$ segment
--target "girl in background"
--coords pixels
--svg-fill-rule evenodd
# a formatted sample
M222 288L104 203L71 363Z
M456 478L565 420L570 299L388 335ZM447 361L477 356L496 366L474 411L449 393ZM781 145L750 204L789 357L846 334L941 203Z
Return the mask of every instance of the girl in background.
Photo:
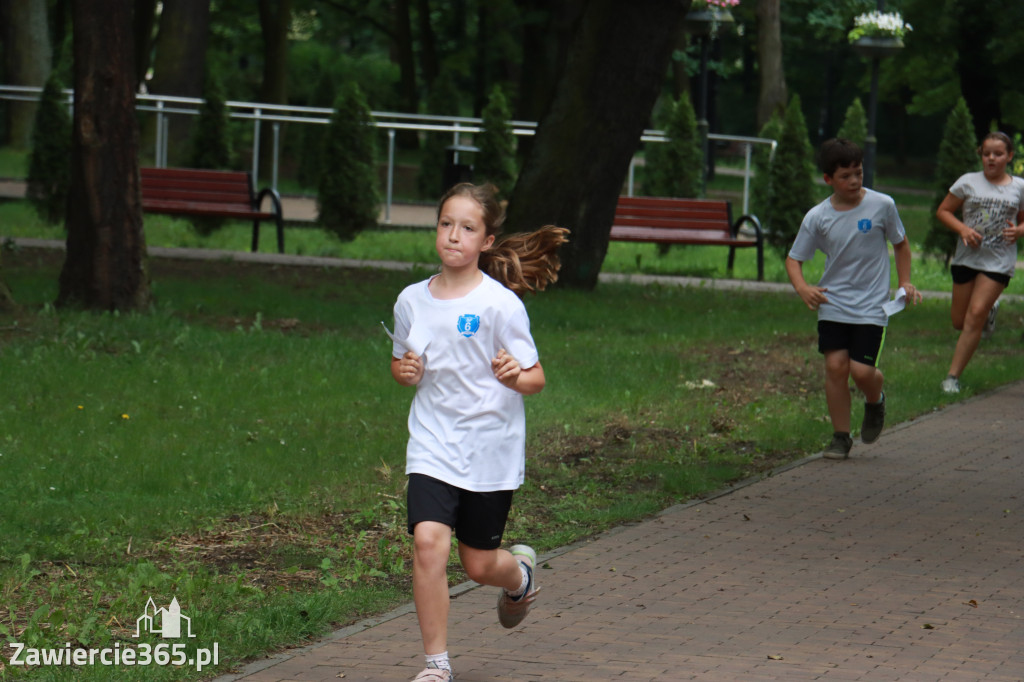
M1017 252L1016 242L1024 233L1024 181L1007 173L1007 166L1014 154L1012 141L1005 133L992 132L983 139L980 150L983 166L983 171L964 174L953 185L937 210L936 216L946 226L957 234L959 238L950 268L953 281L951 313L952 324L960 333L946 378L940 384L945 393L958 393L960 389L960 376L973 355L983 335L990 335L994 329L1000 296L1015 272Z

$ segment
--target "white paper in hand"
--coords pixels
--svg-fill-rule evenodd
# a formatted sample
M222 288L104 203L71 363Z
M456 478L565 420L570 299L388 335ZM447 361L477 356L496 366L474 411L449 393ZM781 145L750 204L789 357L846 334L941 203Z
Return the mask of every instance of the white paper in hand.
M382 327L390 339L418 356L423 356L429 344L429 338L426 338L422 328L418 328L414 325L409 334L405 339L397 338L387 327L383 321L381 321Z
M903 310L904 310L906 301L906 292L904 288L900 287L895 294L893 300L883 304L883 309L887 316L891 316Z

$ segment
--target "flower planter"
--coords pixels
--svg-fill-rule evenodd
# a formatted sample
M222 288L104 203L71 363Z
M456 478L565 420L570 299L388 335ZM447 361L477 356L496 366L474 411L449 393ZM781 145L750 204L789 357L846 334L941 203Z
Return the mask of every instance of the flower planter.
M885 36L862 36L851 44L852 49L860 56L871 58L881 58L893 56L899 52L904 46L903 40L897 37Z
M731 24L735 21L730 11L724 8L709 6L704 8L688 12L684 18L684 31L692 35L699 36L707 36L717 32L718 28L723 24Z

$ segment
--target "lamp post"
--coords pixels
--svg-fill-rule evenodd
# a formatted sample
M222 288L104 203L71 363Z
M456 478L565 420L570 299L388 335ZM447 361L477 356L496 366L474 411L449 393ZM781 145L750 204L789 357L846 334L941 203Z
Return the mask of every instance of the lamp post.
M697 126L702 152L701 187L701 196L705 195L708 176L710 154L708 110L708 58L711 41L715 38L719 26L724 23L733 23L734 19L728 9L712 5L696 10L691 10L684 19L684 31L699 38L700 42L700 97Z

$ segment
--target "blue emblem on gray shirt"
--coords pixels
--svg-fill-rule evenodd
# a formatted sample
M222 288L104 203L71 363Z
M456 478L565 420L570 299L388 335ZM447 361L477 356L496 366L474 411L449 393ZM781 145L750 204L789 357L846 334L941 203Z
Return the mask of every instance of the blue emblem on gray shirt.
M872 227L872 223L870 219L860 219L857 224L858 230L862 233L869 233Z
M458 320L458 331L465 337L471 337L480 329L480 318L478 315L468 314L462 314Z

